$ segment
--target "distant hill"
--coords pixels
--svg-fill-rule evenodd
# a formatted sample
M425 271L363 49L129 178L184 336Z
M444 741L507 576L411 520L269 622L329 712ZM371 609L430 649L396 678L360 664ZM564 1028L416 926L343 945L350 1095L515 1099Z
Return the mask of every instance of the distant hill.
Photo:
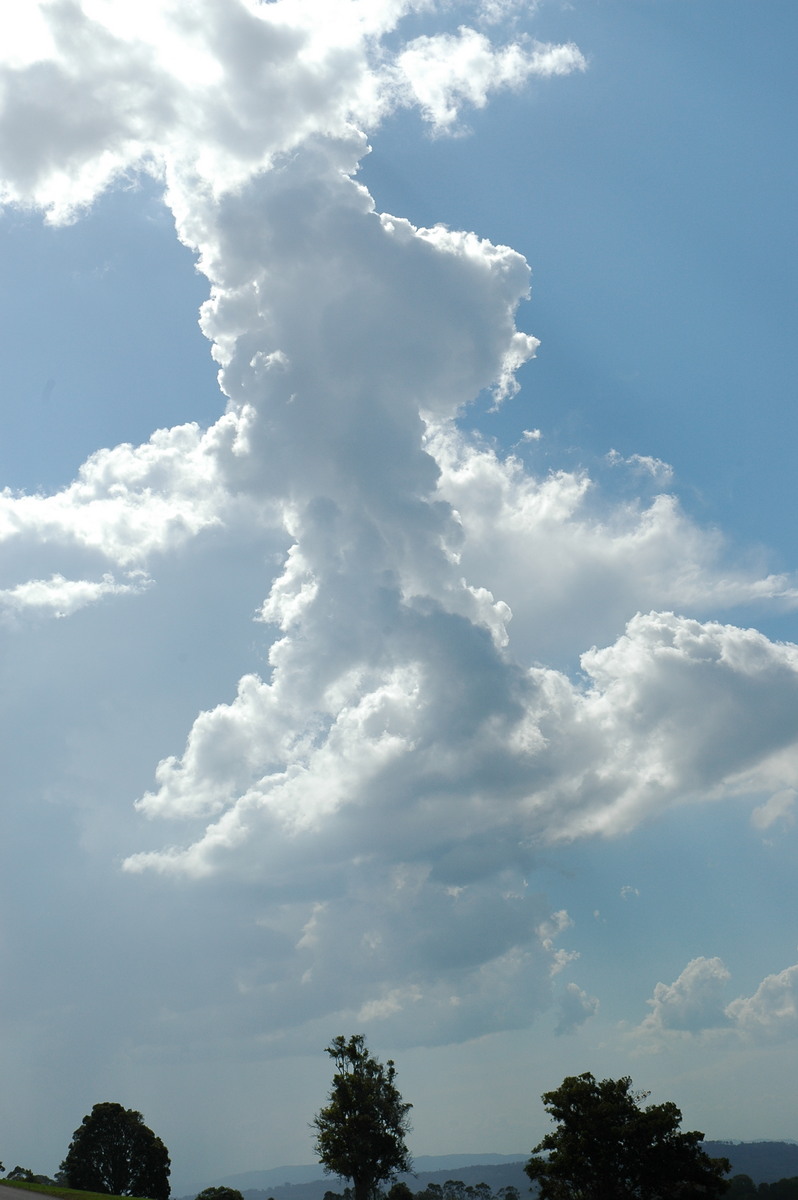
M486 1153L436 1156L419 1156L414 1159L414 1173L397 1176L414 1191L420 1191L431 1182L442 1184L448 1179L458 1179L470 1184L485 1182L495 1191L511 1184L525 1193L529 1185L522 1168L529 1154L503 1155ZM344 1185L334 1176L324 1175L321 1167L317 1164L291 1166L227 1175L206 1186L228 1186L236 1188L249 1200L322 1200L326 1191L342 1191ZM193 1200L192 1194L178 1200Z
M328 1185L324 1190L330 1190L330 1177L325 1177L321 1165L311 1165L291 1166L227 1175L215 1181L212 1186L226 1185L242 1191L268 1190L283 1185L297 1185L322 1180ZM415 1175L422 1173L448 1172L474 1166L487 1165L491 1166L525 1160L528 1155L502 1155L486 1153L436 1156L419 1156L414 1159Z
M517 1155L473 1154L438 1156L421 1156L415 1158L415 1173L398 1176L414 1191L420 1191L432 1182L442 1184L448 1179L458 1179L469 1185L486 1182L494 1193L506 1186L515 1186L523 1198L529 1195L529 1180L522 1169L529 1156L529 1152ZM340 1191L344 1189L336 1176L325 1176L320 1165L291 1166L228 1175L214 1181L212 1186L227 1185L238 1189L249 1200L322 1200L326 1191ZM703 1147L710 1156L728 1158L732 1166L731 1174L747 1174L757 1183L771 1183L780 1179L798 1176L798 1144L785 1142L730 1142L706 1141ZM194 1200L195 1193L178 1200Z
M704 1150L712 1157L725 1157L732 1163L731 1175L748 1174L757 1185L762 1182L771 1183L784 1178L798 1177L798 1143L762 1141L758 1142L728 1142L708 1141L704 1143Z

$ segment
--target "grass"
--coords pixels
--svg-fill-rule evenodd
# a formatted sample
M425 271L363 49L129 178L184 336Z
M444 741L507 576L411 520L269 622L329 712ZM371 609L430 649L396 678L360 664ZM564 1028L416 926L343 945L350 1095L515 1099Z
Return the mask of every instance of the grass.
M39 1184L34 1182L15 1180L0 1179L3 1186L13 1187L37 1193L59 1197L63 1200L143 1200L143 1198L111 1197L103 1193L97 1193L57 1186Z

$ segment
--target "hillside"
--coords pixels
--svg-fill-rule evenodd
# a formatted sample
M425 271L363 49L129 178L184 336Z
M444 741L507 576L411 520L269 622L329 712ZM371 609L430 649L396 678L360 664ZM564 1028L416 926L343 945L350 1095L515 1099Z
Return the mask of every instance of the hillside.
M765 1141L755 1142L728 1142L708 1141L704 1143L705 1151L713 1157L725 1157L732 1163L732 1174L747 1174L757 1183L772 1183L780 1179L798 1176L798 1144L794 1143Z
M493 1191L509 1184L526 1190L528 1182L522 1170L523 1160L521 1155L469 1154L418 1157L414 1161L414 1173L397 1176L415 1191L420 1191L430 1182L443 1183L448 1179L457 1179L472 1184L486 1181ZM276 1168L264 1171L233 1174L214 1181L214 1185L225 1185L239 1189L247 1200L322 1200L325 1192L343 1190L337 1177L324 1175L320 1165L303 1165ZM194 1200L191 1195L178 1200Z
M523 1197L529 1195L529 1182L523 1170L528 1154L510 1155L486 1154L482 1155L420 1156L415 1160L415 1173L398 1176L416 1193L431 1183L443 1184L447 1179L456 1179L468 1184L487 1183L494 1193L505 1186L515 1186ZM237 1188L249 1200L323 1200L324 1192L343 1190L335 1176L325 1176L319 1165L302 1165L229 1175L213 1182ZM732 1174L747 1174L757 1183L798 1176L798 1144L766 1141L748 1143L709 1141L703 1147L713 1157L725 1157L732 1163ZM192 1195L179 1200L194 1200Z

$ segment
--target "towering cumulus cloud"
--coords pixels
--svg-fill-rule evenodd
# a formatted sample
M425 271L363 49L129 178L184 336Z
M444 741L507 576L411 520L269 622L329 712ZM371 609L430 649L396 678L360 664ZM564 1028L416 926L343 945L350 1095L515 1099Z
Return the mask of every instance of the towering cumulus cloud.
M0 594L11 629L49 614L140 602L190 544L212 557L224 541L254 555L263 579L255 617L268 642L268 661L254 660L231 699L201 711L136 804L141 816L169 819L169 845L128 855L125 870L196 878L231 875L258 893L257 922L277 939L265 965L240 964L242 993L256 995L262 1023L273 1032L339 1012L391 1023L394 1038L423 1042L523 1025L550 998L550 979L571 960L555 943L570 924L526 888L537 847L561 839L628 831L652 813L692 799L796 787L798 649L705 617L742 601L796 598L788 580L729 569L716 535L696 529L670 497L596 516L585 478L563 472L541 480L458 431L453 418L486 388L501 402L538 343L514 324L530 275L521 255L466 233L379 213L355 174L369 134L396 107L415 105L438 133L457 126L463 105L484 105L491 90L584 68L576 46L495 40L469 26L405 38L402 20L415 9L434 19L434 7L401 0L173 0L121 5L112 0L39 0L5 54L0 154L5 203L40 208L53 223L71 219L127 172L146 172L161 180L179 232L211 284L200 322L212 344L227 409L214 426L159 430L146 445L98 451L70 487L54 495L4 495L0 529L20 573ZM596 1011L595 999L569 983L561 1029L570 1029ZM224 621L243 626L253 619L230 574ZM578 681L547 664L581 652ZM495 1L473 20L498 17Z

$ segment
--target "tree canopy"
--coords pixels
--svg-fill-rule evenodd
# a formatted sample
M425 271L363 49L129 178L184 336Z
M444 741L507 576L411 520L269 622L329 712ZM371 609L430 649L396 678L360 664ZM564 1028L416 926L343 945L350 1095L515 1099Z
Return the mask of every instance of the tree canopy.
M224 1185L207 1187L197 1195L195 1200L245 1200L240 1190Z
M558 1127L536 1146L525 1170L531 1181L539 1183L541 1200L707 1200L724 1195L729 1185L723 1177L730 1169L727 1159L711 1159L702 1149L703 1132L680 1132L682 1114L673 1102L640 1107L648 1093L633 1091L630 1077L597 1081L590 1072L565 1079L558 1089L544 1094L542 1100Z
M144 1123L141 1113L126 1109L118 1103L105 1102L96 1104L73 1135L66 1158L61 1165L61 1172L69 1187L114 1195L144 1197L154 1200L169 1200L170 1161L165 1145Z
M336 1066L328 1102L313 1119L316 1136L315 1149L326 1172L352 1181L354 1200L373 1200L379 1184L393 1179L397 1173L410 1170L412 1164L405 1140L410 1127L408 1115L411 1105L403 1101L395 1082L396 1071L392 1059L384 1066L368 1052L363 1035L353 1035L348 1041L339 1034L326 1049Z

